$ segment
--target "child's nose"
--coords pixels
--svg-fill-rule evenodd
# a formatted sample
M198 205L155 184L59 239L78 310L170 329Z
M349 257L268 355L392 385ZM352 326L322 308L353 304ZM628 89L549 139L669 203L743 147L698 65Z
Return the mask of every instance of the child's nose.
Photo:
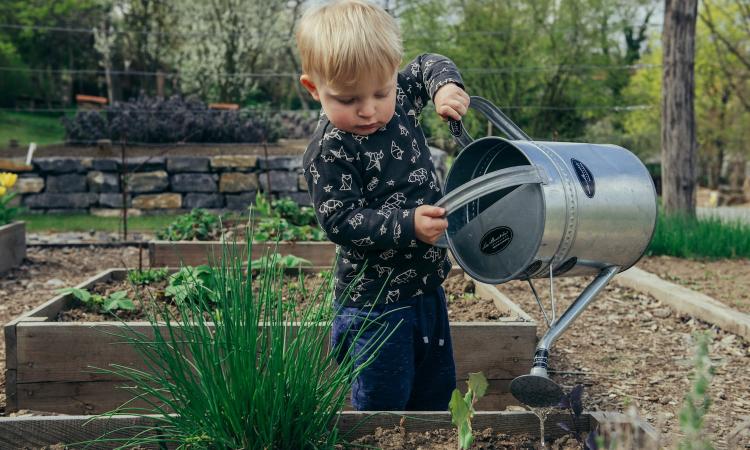
M375 113L375 106L373 102L368 102L363 103L358 112L359 116L365 118L370 117L374 115Z

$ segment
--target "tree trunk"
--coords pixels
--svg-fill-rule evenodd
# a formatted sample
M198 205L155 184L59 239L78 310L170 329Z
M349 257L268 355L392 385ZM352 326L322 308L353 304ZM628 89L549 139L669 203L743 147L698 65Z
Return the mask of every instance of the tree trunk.
M696 145L694 102L694 72L695 34L697 11L697 0L665 0L664 26L662 38L663 42L663 63L661 127L662 147L662 198L665 213L681 213L695 216L696 162Z

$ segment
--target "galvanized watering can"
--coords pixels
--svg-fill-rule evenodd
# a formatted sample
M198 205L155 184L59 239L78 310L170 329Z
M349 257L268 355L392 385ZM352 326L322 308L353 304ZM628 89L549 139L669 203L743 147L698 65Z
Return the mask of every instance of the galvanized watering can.
M513 280L527 280L547 321L548 330L538 343L531 373L512 380L511 391L518 400L530 406L551 406L557 403L563 390L547 376L550 347L617 273L632 266L640 259L652 238L657 218L656 190L647 169L635 155L620 146L582 143L535 142L490 102L480 97L472 97L470 107L480 112L510 139L493 136L472 140L459 122L450 122L451 132L463 150L457 156L446 178L445 187L446 195L436 204L446 209L449 226L439 245L450 248L455 259L468 275L485 283L498 284ZM552 295L552 318L550 322L533 285L532 278L583 275L597 275L560 317L556 319Z

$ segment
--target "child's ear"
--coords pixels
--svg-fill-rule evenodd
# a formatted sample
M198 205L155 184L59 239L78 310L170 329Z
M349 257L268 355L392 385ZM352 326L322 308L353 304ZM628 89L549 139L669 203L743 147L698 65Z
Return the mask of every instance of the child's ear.
M317 87L310 76L307 74L302 74L300 78L300 82L316 101L320 101L319 93Z

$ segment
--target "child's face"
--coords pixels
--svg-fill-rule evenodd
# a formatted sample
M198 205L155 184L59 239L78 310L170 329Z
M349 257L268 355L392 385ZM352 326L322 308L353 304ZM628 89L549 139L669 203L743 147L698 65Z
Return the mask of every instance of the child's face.
M322 106L325 113L332 124L336 127L347 132L360 135L370 135L388 123L394 115L396 98L396 71L392 76L384 81L374 76L362 80L351 86L333 86L304 74L300 78L301 83Z

